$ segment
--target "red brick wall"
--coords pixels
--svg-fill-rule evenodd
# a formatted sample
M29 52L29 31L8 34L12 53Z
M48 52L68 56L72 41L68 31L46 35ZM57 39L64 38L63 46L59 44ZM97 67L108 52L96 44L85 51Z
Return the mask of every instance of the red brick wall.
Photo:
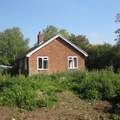
M60 72L67 70L68 70L68 56L78 56L78 69L84 69L85 67L85 56L79 52L74 48L60 38L57 38L57 39L53 41L33 54L29 57L28 66L29 64L29 75L39 73L39 72L41 73L45 72L49 74L53 73ZM39 56L48 56L48 62L49 70L37 70L37 57Z

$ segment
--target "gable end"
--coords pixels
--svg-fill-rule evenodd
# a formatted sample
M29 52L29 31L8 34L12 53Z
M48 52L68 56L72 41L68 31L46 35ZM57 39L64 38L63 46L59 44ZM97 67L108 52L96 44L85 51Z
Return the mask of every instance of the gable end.
M26 57L30 57L31 55L45 46L54 40L59 37L69 44L80 52L84 55L85 55L86 58L88 55L88 54L79 48L74 44L63 37L63 36L59 34L57 35L46 41L46 42L35 49L27 54Z

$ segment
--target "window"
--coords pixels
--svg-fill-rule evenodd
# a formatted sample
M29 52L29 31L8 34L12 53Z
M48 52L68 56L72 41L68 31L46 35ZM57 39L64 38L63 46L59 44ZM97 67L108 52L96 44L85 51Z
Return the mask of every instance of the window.
M27 70L27 58L25 58L24 61L24 69Z
M48 57L37 57L37 64L38 70L44 70L48 69Z
M69 69L74 69L78 68L78 57L76 56L72 56L68 57L68 63Z

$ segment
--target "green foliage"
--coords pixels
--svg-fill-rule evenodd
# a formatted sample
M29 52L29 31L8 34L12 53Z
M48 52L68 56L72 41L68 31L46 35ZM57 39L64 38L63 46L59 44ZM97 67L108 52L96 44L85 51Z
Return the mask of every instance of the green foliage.
M117 102L117 107L120 111L120 102L118 104Z
M80 96L83 98L85 98L89 100L101 100L102 99L102 95L99 91L95 90L85 90L85 92Z
M106 70L102 70L100 71L96 70L89 72L87 70L81 71L75 71L71 72L67 71L62 73L53 74L49 75L45 74L40 74L29 76L27 78L20 74L21 75L11 77L11 75L6 73L7 74L2 74L2 72L0 72L0 105L13 106L22 108L31 111L35 110L39 107L46 107L51 106L57 102L58 100L59 102L59 98L60 97L56 96L56 93L70 90L79 95L79 97L83 99L96 101L97 100L108 100L116 103L118 107L117 109L120 110L119 105L120 107L119 99L120 101L120 75L114 73L112 68L107 68ZM50 95L48 96L50 97L46 98L39 96L38 98L39 93L35 92L38 91L38 90L42 92L44 97L44 94ZM42 99L37 99L40 97Z
M117 44L120 44L120 29L118 29L114 32L119 35L116 36L119 37L115 39L117 42ZM120 13L117 13L115 22L119 23L120 21Z
M115 45L114 44L112 51L113 57L112 60L113 58L113 63L115 70L116 73L120 67L120 29L119 28L114 32L117 34L117 38L115 40L117 41ZM117 13L115 22L118 23L120 22L120 13Z
M120 67L120 44L116 44L113 46L109 44L106 43L102 45L93 45L89 46L88 52L87 52L89 56L89 57L86 58L86 66L89 70L96 69L105 69L107 65L109 68L109 66L113 66L114 67L114 71L116 74Z
M16 27L11 28L13 29L6 29L5 31L1 32L0 33L0 51L2 51L0 58L0 62L7 65L11 65L13 63L14 57L16 58L21 54L28 50L29 48L28 44L29 42L29 38L24 39L24 36L20 30L20 28Z
M70 35L69 36L69 31L68 33L65 29L61 29L60 28L59 33L67 39L69 39Z
M50 26L47 26L47 28L42 30L42 32L44 36L44 41L45 41L60 33L61 35L67 39L69 39L70 35L69 36L69 32L68 32L64 29L62 29L58 30L58 28L52 25L48 25ZM37 41L34 45L34 46L38 45Z
M119 75L114 74L114 73L110 67L108 70L106 70L87 72L86 70L84 71L80 71L74 72L70 75L73 76L72 81L72 85L70 89L74 92L80 95L81 98L89 100L107 100L117 102L119 102L120 96L119 98L120 94L120 86L119 88L120 84Z
M47 107L52 106L61 99L58 98L60 97L55 96L57 97L51 97L44 99L46 98L38 100L38 107Z
M112 51L113 52L111 52L113 57L111 58L112 60L113 65L115 69L115 72L117 72L120 67L120 44L117 44L113 46Z
M73 34L71 34L69 38L70 41L83 50L87 52L88 50L89 45L90 47L90 44L87 38L85 37L87 36L81 35L76 36Z
M80 117L79 116L79 120L84 120L84 118Z
M54 26L50 25L49 27L48 25L46 29L42 29L44 30L42 31L44 36L44 40L47 40L59 33L64 36L64 37L68 39L69 37L69 32L68 32L64 29L62 29L58 30L58 28Z
M0 80L0 105L9 106L13 106L18 107L31 111L36 110L38 107L47 106L47 107L53 105L58 101L59 101L59 98L57 96L53 97L45 98L47 99L42 99L38 100L37 97L38 96L36 92L33 90L39 89L37 88L41 88L41 90L43 86L41 86L42 84L41 85L40 81L33 79L33 77L30 78L30 77L27 78L22 75L16 76L17 77L13 76L12 78L10 74L5 74L7 75L1 75ZM42 80L46 77L44 76L43 76ZM0 74L2 74L1 72ZM34 77L36 77L35 75ZM45 83L44 84L45 86Z
M42 32L44 36L44 40L47 40L54 36L58 33L58 28L55 27L51 25L49 27L48 25L46 29L42 29L44 30Z
M59 33L64 37L69 40L77 46L81 48L83 50L87 51L90 44L87 38L85 37L87 36L81 35L76 36L73 34L69 35L69 31L68 33L65 29L62 29L58 30L58 28L54 26L50 25L51 26L47 26L47 28L42 30L42 32L44 36L44 40L47 40ZM35 46L37 44L36 42Z
M90 56L86 58L86 64L87 68L92 69L105 69L107 65L108 66L111 66L113 64L112 59L113 61L112 57L113 58L112 50L112 46L109 44L106 43L102 45L91 45L88 50L88 55Z
M120 120L120 116L117 114L112 114L109 118L109 120Z
M118 73L116 72L119 70L120 66L120 29L118 28L115 32L117 35L117 39L114 39L117 41L115 45L113 46L109 44L106 43L102 45L90 45L87 50L87 52L89 56L89 57L86 58L86 65L89 70L96 69L105 69L107 65L108 66L113 66L114 68L114 72ZM117 13L115 22L118 23L120 22L120 13Z

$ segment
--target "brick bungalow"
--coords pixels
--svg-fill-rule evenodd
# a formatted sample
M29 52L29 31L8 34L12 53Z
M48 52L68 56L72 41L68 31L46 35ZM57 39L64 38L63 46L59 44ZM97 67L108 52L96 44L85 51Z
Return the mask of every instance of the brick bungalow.
M26 52L21 55L16 59L17 63L18 66L21 71L21 73L27 76L28 75L40 73L46 73L50 74L60 72L67 70L83 70L85 67L85 57L89 56L88 55L87 53L82 50L65 38L62 35L58 34L51 38L45 41L43 39L43 34L40 32L39 31L38 38L38 45L30 49Z

